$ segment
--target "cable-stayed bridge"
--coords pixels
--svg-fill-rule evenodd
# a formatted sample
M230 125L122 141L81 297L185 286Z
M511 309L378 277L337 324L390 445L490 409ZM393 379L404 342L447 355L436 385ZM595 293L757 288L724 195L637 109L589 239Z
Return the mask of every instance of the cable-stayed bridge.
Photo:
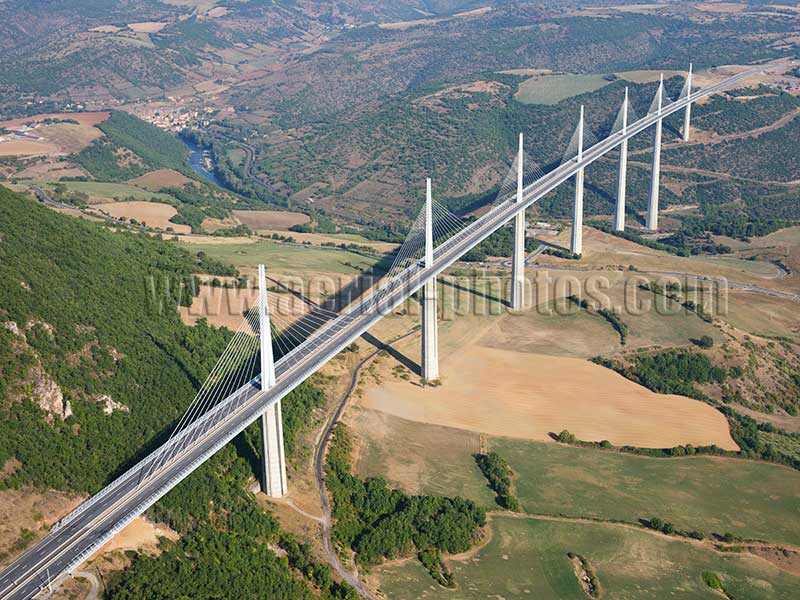
M280 309L286 295L268 293L262 267L259 279L261 291L258 304L249 311L201 390L166 442L62 520L43 538L0 573L0 600L27 599L47 590L53 581L76 568L118 532L253 422L261 418L264 450L262 486L270 496L283 496L287 489L284 461L280 404L282 398L418 290L423 290L423 344L422 377L431 380L438 378L435 277L507 222L514 220L514 256L512 262L512 309L521 309L524 296L524 210L569 179L575 179L575 190L571 250L579 255L582 249L583 175L585 167L619 146L620 150L616 229L624 229L627 140L653 126L654 130L653 170L647 223L650 229L657 229L661 131L663 118L684 110L684 139L688 139L692 103L766 69L784 65L773 64L746 70L708 88L692 92L691 71L678 100L670 103L665 97L662 80L647 115L631 123L627 92L618 118L609 136L585 148L583 113L564 162L545 175L525 157L521 135L519 153L493 204L477 221L464 222L433 199L429 180L426 202L383 280L359 299L340 311L324 306L309 306L287 318Z

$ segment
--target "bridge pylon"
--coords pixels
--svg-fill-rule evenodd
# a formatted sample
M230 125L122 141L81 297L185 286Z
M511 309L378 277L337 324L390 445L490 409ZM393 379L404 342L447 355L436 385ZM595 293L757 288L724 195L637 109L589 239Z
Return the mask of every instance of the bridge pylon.
M691 101L686 104L685 111L683 133L683 141L688 142L690 138ZM687 98L692 94L692 63L690 63L687 77L685 85L686 87L686 94Z
M658 118L655 125L654 134L652 168L647 220L647 229L654 231L658 229L659 193L660 179L661 145L663 118ZM663 108L664 87L662 73L657 93L657 115L661 116Z
M584 185L584 168L580 168L575 175L575 189L571 238L570 251L574 254L578 255L582 254L583 214ZM577 161L580 162L583 158L584 124L584 106L581 104L578 129Z
M421 373L423 380L432 381L439 379L438 341L437 302L436 277L425 283L423 288L422 311L422 336ZM434 263L433 228L433 214L431 180L429 177L426 182L425 233L425 268L433 267Z
M617 199L615 211L615 231L623 231L625 227L626 187L628 144L628 140L626 137L620 145L620 151L618 172ZM622 108L622 127L621 132L623 136L627 133L628 113L629 98L628 89L626 85L624 101Z
M262 442L261 487L263 492L273 498L281 498L288 492L285 461L281 401L279 400L267 408L260 418L260 425ZM267 300L267 290L264 264L258 266L259 289L259 322L261 373L261 390L267 390L275 385L275 371L269 311Z
M512 280L511 299L510 303L513 310L521 310L524 304L525 288L525 211L521 211L514 217L514 242L512 262ZM516 202L520 205L523 201L523 133L519 134L519 146L517 162L517 189Z

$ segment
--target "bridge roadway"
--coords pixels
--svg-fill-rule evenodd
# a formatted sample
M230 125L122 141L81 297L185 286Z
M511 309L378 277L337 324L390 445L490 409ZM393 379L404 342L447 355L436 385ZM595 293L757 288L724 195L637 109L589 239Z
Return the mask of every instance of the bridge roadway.
M480 218L435 248L434 266L425 269L421 262L412 265L377 292L354 304L276 364L276 385L265 392L260 390L258 377L238 390L212 411L170 442L181 450L140 481L147 468L157 460L157 450L68 515L44 538L21 555L0 574L0 600L20 600L34 597L39 591L46 590L49 582L75 569L126 525L143 512L262 414L267 407L283 397L412 294L521 211L627 139L642 132L658 120L682 109L685 105L725 88L764 69L758 66L666 106L660 115L650 114L629 125L626 133L618 132L585 150L581 161L568 161L524 189L523 202L517 204L512 196L503 200ZM216 422L221 410L226 414Z

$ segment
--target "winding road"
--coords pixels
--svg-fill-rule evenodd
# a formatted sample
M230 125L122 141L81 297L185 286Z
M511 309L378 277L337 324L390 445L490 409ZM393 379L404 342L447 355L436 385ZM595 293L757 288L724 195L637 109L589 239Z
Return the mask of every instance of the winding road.
M315 476L323 511L322 527L323 531L323 547L329 562L334 569L344 580L357 589L360 595L368 600L378 600L375 596L365 587L356 574L350 572L341 563L333 547L331 536L331 508L324 481L324 463L326 448L331 438L334 429L344 410L349 399L356 387L361 370L369 362L380 352L388 349L394 344L418 332L420 327L416 327L411 330L376 348L358 363L352 373L350 382L335 411L326 424L315 453Z

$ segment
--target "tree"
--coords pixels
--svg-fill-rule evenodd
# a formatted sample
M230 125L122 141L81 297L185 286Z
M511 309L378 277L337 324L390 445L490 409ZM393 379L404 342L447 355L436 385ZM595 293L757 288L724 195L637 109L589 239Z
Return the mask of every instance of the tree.
M714 346L714 341L712 337L708 335L703 335L698 342L698 345L702 348L710 348Z

